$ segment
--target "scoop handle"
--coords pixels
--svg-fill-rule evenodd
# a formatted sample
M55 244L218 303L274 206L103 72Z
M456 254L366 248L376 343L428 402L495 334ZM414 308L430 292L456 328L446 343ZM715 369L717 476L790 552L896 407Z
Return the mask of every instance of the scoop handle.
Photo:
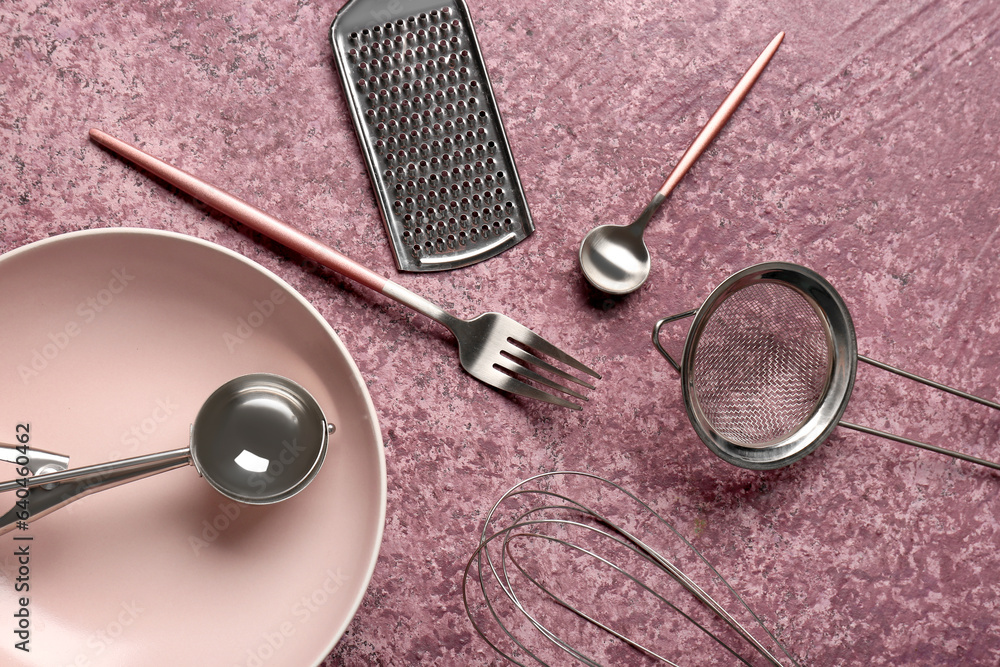
M110 488L190 464L191 460L190 448L184 448L52 473L0 483L0 492L25 489L28 494L18 493L18 503L0 518L0 535L4 534L55 511L79 498Z

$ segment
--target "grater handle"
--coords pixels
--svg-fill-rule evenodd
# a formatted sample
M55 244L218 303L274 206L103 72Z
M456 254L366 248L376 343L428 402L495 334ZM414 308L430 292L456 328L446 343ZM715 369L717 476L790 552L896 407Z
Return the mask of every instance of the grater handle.
M240 199L150 155L139 149L96 129L90 129L90 136L95 142L137 165L206 204L274 240L292 250L348 278L379 292L383 292L390 281L324 244Z

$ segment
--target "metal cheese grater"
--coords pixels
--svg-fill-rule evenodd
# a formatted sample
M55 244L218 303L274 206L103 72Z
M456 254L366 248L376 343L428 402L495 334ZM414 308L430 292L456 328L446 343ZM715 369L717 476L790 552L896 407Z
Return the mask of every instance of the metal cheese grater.
M399 269L405 271L435 271L462 267L493 257L532 234L534 227L471 20L464 0L350 0L338 13L330 29L335 58L359 140Z

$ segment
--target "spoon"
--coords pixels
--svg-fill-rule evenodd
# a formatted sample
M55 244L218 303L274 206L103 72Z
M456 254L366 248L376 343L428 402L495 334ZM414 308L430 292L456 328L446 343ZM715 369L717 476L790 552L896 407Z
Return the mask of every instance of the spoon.
M780 32L773 39L739 81L685 152L660 189L637 219L627 226L601 225L590 231L581 244L579 258L584 275L593 286L606 293L617 295L627 294L639 288L648 277L650 270L650 256L642 237L650 220L688 170L721 130L750 90L784 38L784 32Z
M325 458L334 425L327 422L318 403L303 387L281 376L260 373L238 377L224 384L209 397L199 411L191 428L190 445L185 448L14 480L0 484L0 491L17 490L18 504L0 518L0 535L52 512L83 496L193 463L200 476L226 497L245 504L263 505L282 501L298 493L315 478Z

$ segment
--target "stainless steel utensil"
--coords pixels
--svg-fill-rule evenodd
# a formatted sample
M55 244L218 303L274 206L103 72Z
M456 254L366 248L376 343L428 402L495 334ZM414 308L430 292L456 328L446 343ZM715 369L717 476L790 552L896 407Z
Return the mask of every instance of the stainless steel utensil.
M993 469L1000 469L1000 464L856 424L840 421L852 393L858 360L900 376L995 409L1000 405L857 354L855 330L847 307L835 289L817 273L795 264L772 262L753 266L736 273L717 287L699 309L661 319L653 328L653 343L674 368L681 373L684 400L689 419L702 441L719 457L742 468L761 470L787 466L819 447L837 425L953 457ZM666 323L694 316L679 365L660 343L660 330Z
M350 0L339 11L329 31L340 79L399 270L409 271L436 271L466 266L493 257L532 234L534 227L469 11L464 0L411 0L387 3L383 0Z
M708 585L716 586L716 597L731 596L739 613L753 619L792 664L798 664L709 561L655 510L621 486L590 473L559 471L536 475L513 486L493 506L486 518L478 547L467 563L463 578L463 604L476 632L500 655L515 664L547 664L552 646L588 666L601 664L583 643L588 625L598 629L648 657L674 665L653 642L671 636L668 614L676 613L712 640L708 646L716 646L746 665L752 664L744 654L755 652L770 665L783 664L739 620L677 565L683 557L707 576ZM629 601L617 614L601 609L605 598L620 594ZM667 598L667 590L675 584L694 599L694 606L675 598L676 604ZM637 527L646 527L649 541L639 540ZM544 642L531 642L531 629L537 630ZM673 561L665 557L664 545L677 555ZM481 599L470 595L470 584L481 592ZM676 640L689 650L691 637ZM619 653L614 664L631 664ZM582 488L554 491L572 483ZM647 604L652 608L648 620L642 616ZM595 644L606 647L613 642L597 640ZM590 502L579 500L584 490ZM603 591L589 597L585 591ZM636 639L640 632L650 639ZM500 631L489 630L494 622Z
M15 491L19 500L17 505L0 518L0 535L13 530L17 524L36 520L84 496L192 463L200 475L222 494L241 503L261 505L282 501L298 493L316 477L326 456L329 435L335 426L327 422L320 406L304 388L284 377L261 373L242 376L225 383L209 397L199 411L192 427L189 447L107 463L22 478L0 484L0 492Z
M69 464L69 457L61 454L23 446L19 449L17 445L0 444L0 461L4 461L17 464L27 468L31 474L36 475L61 471L67 469Z
M653 216L685 174L721 130L750 90L784 38L784 31L775 36L719 107L689 147L659 190L637 219L626 226L602 225L592 229L582 241L579 252L579 261L585 277L595 287L606 293L620 295L629 293L639 288L647 280L650 270L650 256L643 239L643 233Z
M470 320L460 319L420 296L356 263L340 253L230 194L205 182L97 129L91 129L90 136L96 142L234 219L273 239L279 243L432 319L449 329L458 343L461 364L466 371L481 381L504 391L578 410L581 405L537 386L556 391L582 401L589 399L561 382L571 382L585 389L594 389L592 384L540 358L546 356L595 379L600 375L514 320L497 313L486 313Z

